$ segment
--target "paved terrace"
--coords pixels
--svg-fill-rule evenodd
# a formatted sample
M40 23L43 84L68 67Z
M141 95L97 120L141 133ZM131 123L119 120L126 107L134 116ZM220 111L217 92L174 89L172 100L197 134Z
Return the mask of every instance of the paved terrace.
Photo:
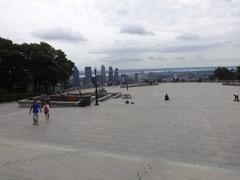
M102 103L97 107L93 106L82 108L59 108L51 109L51 119L49 123L45 122L43 113L40 117L40 127L33 127L31 118L28 114L28 109L17 108L16 103L8 103L0 104L0 179L43 180L41 179L62 180L78 179L85 180L185 180L191 179L240 180L240 103L233 102L233 93L239 91L239 87L229 86L224 86L220 84L200 83L181 83L177 84L161 84L157 86L130 88L129 90L133 97L134 104L126 105L123 99L111 99ZM164 103L163 97L167 91L171 100ZM123 91L123 89L111 88L117 91Z

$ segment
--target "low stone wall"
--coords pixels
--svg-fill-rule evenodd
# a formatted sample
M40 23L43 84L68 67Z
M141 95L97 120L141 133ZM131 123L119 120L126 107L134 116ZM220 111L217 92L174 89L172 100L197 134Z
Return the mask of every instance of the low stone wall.
M95 100L95 96L86 95L82 94L83 95L72 94L68 94L70 95L60 96L50 96L50 106L53 107L74 107L85 106L90 105L91 102ZM32 106L33 101L32 99L38 100L36 101L40 104L41 104L40 97L35 97L31 99L27 99L19 100L18 103L18 107L21 108L30 108L31 104ZM98 99L100 103L101 102L105 101L113 97L116 98L121 97L121 93L117 92L113 93L108 93L107 95L100 98ZM90 98L90 102L85 104L83 103L87 100L83 98L88 98L88 97ZM93 94L94 93L90 94L93 95Z
M117 98L121 97L122 93L118 92L114 92L112 93L108 93L107 95L100 98L98 98L99 103L100 102L103 102L111 98ZM92 101L95 101L95 96L92 96Z
M240 83L222 83L222 85L226 85L235 86L240 86Z
M116 99L121 97L122 95L122 93L117 93L119 94L115 94L113 97L113 99Z
M67 101L51 101L50 104L51 107L78 107L80 102L80 101L71 102ZM23 99L24 100L19 100L18 103L18 107L21 108L30 108L31 104L32 106L33 100ZM40 101L36 101L40 104L42 103Z
M106 100L111 98L112 96L112 94L107 94L107 95L98 99L99 102L107 101Z
M130 84L129 83L128 88L135 87L145 86L149 86L158 85L158 83L153 83L151 84L147 83L143 83L139 84ZM121 85L120 88L127 88L127 85Z

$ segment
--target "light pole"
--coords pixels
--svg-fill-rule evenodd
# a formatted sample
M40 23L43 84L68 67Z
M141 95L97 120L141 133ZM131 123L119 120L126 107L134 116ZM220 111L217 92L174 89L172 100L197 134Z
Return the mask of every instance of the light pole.
M127 92L128 90L128 74L127 76Z
M97 70L95 67L94 71L95 75L95 106L98 106L99 105L98 100L98 96L97 83Z

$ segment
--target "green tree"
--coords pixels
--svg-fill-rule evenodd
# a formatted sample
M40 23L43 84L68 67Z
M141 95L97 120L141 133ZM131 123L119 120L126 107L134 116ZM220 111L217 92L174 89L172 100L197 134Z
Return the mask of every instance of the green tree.
M236 72L237 81L238 80L240 80L240 66L238 66Z
M26 46L28 47L24 49L26 53L25 55L28 59L29 68L31 72L34 89L35 94L40 92L43 86L44 88L45 93L48 93L48 87L50 86L54 86L58 83L64 83L69 78L71 74L72 68L74 65L74 63L66 58L66 56L64 52L60 50L56 50L51 46L46 43L42 42L39 44L31 44Z
M72 70L74 66L74 63L66 58L66 56L64 52L60 50L56 50L56 57L55 59L57 63L59 72L62 72L59 75L59 79L62 84L65 85L72 73Z
M3 90L7 92L14 92L26 91L29 85L33 84L34 93L37 94L44 90L47 94L49 86L54 86L58 83L65 83L69 78L71 74L74 63L66 58L66 56L64 52L60 50L55 50L53 47L46 43L42 42L39 44L35 43L29 44L24 43L19 45L11 43L12 41L0 38L0 90Z
M12 43L12 41L1 38L0 39L0 88L5 90L8 93L15 91L22 92L26 91L29 80L29 71L27 71L26 64L22 55L20 51L19 50L19 46L15 44Z
M234 72L232 71L231 71L225 67L218 67L214 72L214 77L220 80L234 80L235 78L236 77Z

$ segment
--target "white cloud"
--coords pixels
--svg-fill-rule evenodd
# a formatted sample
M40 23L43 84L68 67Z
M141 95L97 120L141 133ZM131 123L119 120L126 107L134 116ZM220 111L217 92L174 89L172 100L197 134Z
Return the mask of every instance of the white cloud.
M127 26L123 26L120 31L122 33L124 33L134 35L139 35L143 36L146 35L150 35L154 36L156 35L152 32L147 30L142 26L138 25L125 25Z
M57 48L61 48L66 52L67 56L82 67L86 65L99 66L103 63L117 63L114 59L123 62L118 64L120 68L145 67L167 67L176 66L174 57L187 57L176 65L183 66L202 66L204 62L207 65L235 65L240 64L239 60L240 56L239 46L240 42L239 36L240 22L240 0L163 0L159 1L153 0L100 0L36 0L32 1L26 0L0 0L1 7L0 16L0 36L6 38L10 39L17 43L28 42L37 42L40 40L44 40L50 43ZM161 61L153 62L148 58L151 54L152 57L162 57ZM200 52L204 54L204 61L200 61L195 60L197 56ZM84 43L75 43L80 41L87 39ZM90 53L94 51L103 53Z
M185 34L181 34L177 36L177 39L185 41L191 41L200 40L201 39L200 36L190 33L183 33Z
M69 42L76 43L80 41L86 41L86 37L85 39L80 32L77 32L67 28L57 27L54 28L45 30L39 29L33 31L33 36L44 40L52 40Z

